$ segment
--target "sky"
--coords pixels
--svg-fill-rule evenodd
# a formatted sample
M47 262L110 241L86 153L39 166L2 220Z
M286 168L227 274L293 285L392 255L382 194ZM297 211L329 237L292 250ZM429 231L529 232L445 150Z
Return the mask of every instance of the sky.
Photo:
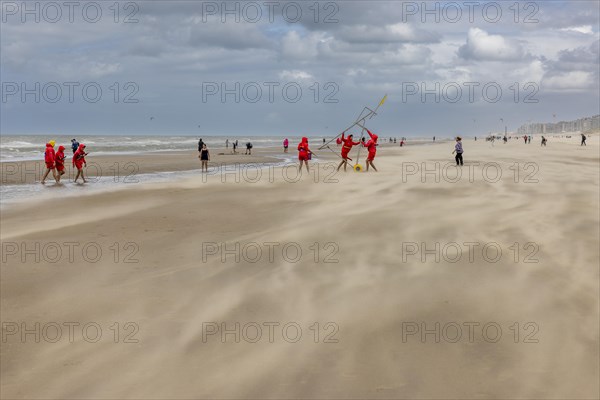
M486 134L491 131L516 130L521 124L575 119L600 113L599 60L599 1L459 1L455 2L349 1L217 1L128 1L62 2L3 1L0 31L0 79L3 91L0 106L0 134L201 135L335 135L353 122L365 106L374 109L386 93L388 98L366 125L385 136L442 136Z

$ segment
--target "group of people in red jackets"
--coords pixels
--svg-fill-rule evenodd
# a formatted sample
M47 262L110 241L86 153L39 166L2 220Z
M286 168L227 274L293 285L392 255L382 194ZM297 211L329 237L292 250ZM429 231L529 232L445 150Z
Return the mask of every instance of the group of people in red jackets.
M354 142L352 133L346 137L344 132L336 141L338 145L342 145L341 154L342 160L337 168L338 172L343 165L345 172L347 168L348 161L352 161L349 154L353 146L362 145L367 148L368 152L366 163L366 170L368 171L370 166L376 171L378 171L373 162L376 155L376 148L378 145L378 136L365 128L370 138L368 142L363 137L361 142ZM309 148L308 142L308 138L304 137L298 145L298 149L299 153L298 157L300 162L299 169L300 171L304 163L306 166L306 170L309 171L308 161L312 152Z
M65 161L66 157L64 153L65 147L61 145L56 152L54 149L55 141L51 139L46 145L44 157L46 170L41 181L43 185L51 172L57 184L61 182L61 176L65 174ZM80 176L85 184L86 182L83 171L83 167L87 165L85 158L87 154L85 151L86 145L77 143L74 138L72 141L73 156L72 161L73 167L77 168L77 173L74 182L77 182Z

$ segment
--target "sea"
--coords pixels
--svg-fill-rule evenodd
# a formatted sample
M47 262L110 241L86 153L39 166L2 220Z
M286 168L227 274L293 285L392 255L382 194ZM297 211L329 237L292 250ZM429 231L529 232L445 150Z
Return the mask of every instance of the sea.
M81 136L76 137L59 135L53 137L37 135L0 135L0 162L30 160L43 160L46 143L51 140L56 140L55 148L62 144L68 150L70 149L71 139L75 138L79 142L86 145L86 150L96 155L121 155L150 153L174 151L197 150L198 141L201 137L208 147L224 147L227 138L222 136L203 136L199 137L185 136ZM247 142L251 142L255 148L264 147L280 147L284 138L270 136L256 137L237 137L231 136L230 142L238 140L240 147L244 147ZM290 143L294 143L301 138L289 137ZM322 140L322 138L314 138L314 140Z

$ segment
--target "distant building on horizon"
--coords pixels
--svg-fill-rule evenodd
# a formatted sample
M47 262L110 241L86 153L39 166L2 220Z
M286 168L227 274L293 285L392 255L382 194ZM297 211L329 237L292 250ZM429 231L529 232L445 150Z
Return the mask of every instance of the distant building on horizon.
M571 121L561 121L553 123L528 123L521 126L517 132L520 134L525 134L529 135L534 134L553 134L579 132L587 132L600 131L600 115L596 115L591 117L586 117Z

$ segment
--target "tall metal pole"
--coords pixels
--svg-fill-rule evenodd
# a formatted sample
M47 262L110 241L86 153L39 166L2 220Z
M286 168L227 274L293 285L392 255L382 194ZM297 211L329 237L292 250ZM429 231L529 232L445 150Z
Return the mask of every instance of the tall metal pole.
M361 136L359 140L359 147L357 153L357 157L355 162L355 166L359 163L360 151L361 151L362 143L362 139L364 135L364 131L367 129L363 126L361 126L362 128L361 132ZM387 98L387 94L386 94L379 103L373 112L374 116L376 113L380 106L384 103ZM372 115L368 118L371 119Z

